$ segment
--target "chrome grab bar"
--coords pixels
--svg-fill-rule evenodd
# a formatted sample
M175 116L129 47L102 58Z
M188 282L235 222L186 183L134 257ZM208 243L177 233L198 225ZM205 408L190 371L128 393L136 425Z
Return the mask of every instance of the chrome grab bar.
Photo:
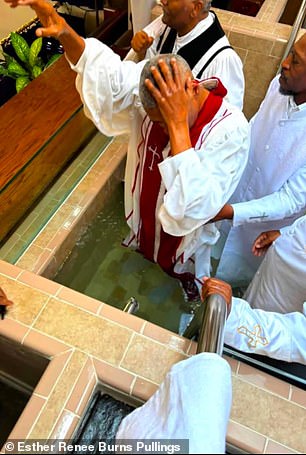
M217 294L212 294L198 307L193 318L182 335L187 338L192 338L199 332L197 349L197 353L206 352L213 352L222 355L224 340L224 332L227 315L227 305L225 299L221 296Z
M123 310L125 312L131 314L133 314L137 312L139 308L139 304L138 302L134 297L130 297L125 306Z
M296 39L298 33L305 19L306 15L306 0L303 0L293 25L291 33L285 50L283 56L281 60L281 62L286 58L290 51ZM280 65L276 74L279 74L281 70L281 63Z
M207 300L202 323L200 327L197 349L197 353L206 352L213 352L222 355L224 343L224 332L227 315L227 305L225 299L221 296L217 294L210 295Z

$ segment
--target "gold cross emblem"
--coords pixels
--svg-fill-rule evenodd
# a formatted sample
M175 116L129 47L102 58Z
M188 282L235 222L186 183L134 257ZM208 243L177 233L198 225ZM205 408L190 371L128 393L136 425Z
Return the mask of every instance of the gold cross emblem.
M248 337L249 339L248 343L247 343L250 348L256 348L258 343L264 346L268 345L269 343L266 337L263 336L263 332L261 326L259 325L255 325L254 327L254 331L252 331L247 328L243 326L242 326L237 329L238 333L239 333Z

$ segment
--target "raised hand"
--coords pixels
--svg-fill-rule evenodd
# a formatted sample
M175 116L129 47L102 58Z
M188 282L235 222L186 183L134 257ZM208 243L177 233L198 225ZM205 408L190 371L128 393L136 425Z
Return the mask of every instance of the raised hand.
M29 6L35 11L43 27L37 29L35 34L39 37L51 36L59 40L63 46L67 56L72 63L76 64L83 52L85 47L84 41L67 23L56 11L52 4L45 0L4 0L11 8L15 8L19 6Z
M149 36L144 30L137 32L133 37L131 41L131 46L134 51L139 54L143 59L148 48L152 45L154 38Z
M156 86L148 79L145 82L147 88L155 100L161 115L167 127L171 144L171 151L172 155L179 153L191 148L191 144L189 132L189 115L192 99L193 101L193 88L191 79L191 75L181 74L179 70L178 65L175 59L171 59L171 69L161 57L158 63L159 68L152 66L151 71L155 80Z
M51 4L44 0L4 0L11 8L15 8L19 6L30 6L36 13L43 27L36 30L36 35L40 37L50 36L58 38L64 33L66 24L65 20L60 16L57 13L55 9Z
M252 249L252 253L256 256L261 256L266 253L267 250L270 246L281 234L279 230L272 230L270 231L262 232L256 239L253 244Z

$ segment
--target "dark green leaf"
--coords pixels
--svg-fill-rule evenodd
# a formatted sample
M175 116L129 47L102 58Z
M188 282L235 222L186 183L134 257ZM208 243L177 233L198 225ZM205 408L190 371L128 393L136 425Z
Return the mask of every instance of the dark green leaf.
M11 56L9 54L3 53L4 57L5 57L5 61L7 65L11 62L17 62L16 59L15 59Z
M35 66L38 66L43 69L44 67L44 63L41 57L39 57L36 59Z
M29 63L30 67L34 67L35 63L36 65L36 60L40 51L41 51L42 45L42 38L40 37L33 41L30 48L29 59Z
M0 75L4 75L6 76L8 75L8 71L6 67L2 64L0 64Z
M29 84L30 80L28 77L18 77L16 80L16 90L18 94L23 88Z
M42 68L38 66L34 66L32 69L32 74L33 78L35 78L39 76L42 72Z
M56 61L63 55L61 54L54 54L48 61L45 66L45 69L51 65Z
M28 61L30 50L29 46L26 41L22 36L15 32L11 32L10 37L12 45L19 59L24 63Z
M13 61L9 63L8 68L8 72L9 76L13 77L18 76L16 77L23 76L28 76L28 72L18 63L15 61Z

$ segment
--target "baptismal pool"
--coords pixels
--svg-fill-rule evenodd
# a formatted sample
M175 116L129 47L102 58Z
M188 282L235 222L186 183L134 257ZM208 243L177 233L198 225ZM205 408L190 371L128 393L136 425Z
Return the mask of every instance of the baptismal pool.
M176 280L168 276L156 265L145 259L138 253L122 246L121 242L127 236L128 230L124 216L123 195L123 183L116 187L102 210L81 237L53 280L61 284L120 309L124 308L130 297L134 297L139 302L139 308L137 316L179 334L182 314L191 310L184 300L180 286ZM252 365L275 376L300 387L306 389L306 366L278 361L262 356L245 354L226 346L224 350L225 354Z
M123 198L123 185L119 184L116 188L103 209L78 242L72 252L56 275L52 280L118 308L122 310L130 297L134 297L139 303L138 316L146 320L175 332L178 332L181 314L187 308L184 300L180 286L176 280L168 276L156 265L145 259L138 253L122 246L120 242L129 234L124 215Z

